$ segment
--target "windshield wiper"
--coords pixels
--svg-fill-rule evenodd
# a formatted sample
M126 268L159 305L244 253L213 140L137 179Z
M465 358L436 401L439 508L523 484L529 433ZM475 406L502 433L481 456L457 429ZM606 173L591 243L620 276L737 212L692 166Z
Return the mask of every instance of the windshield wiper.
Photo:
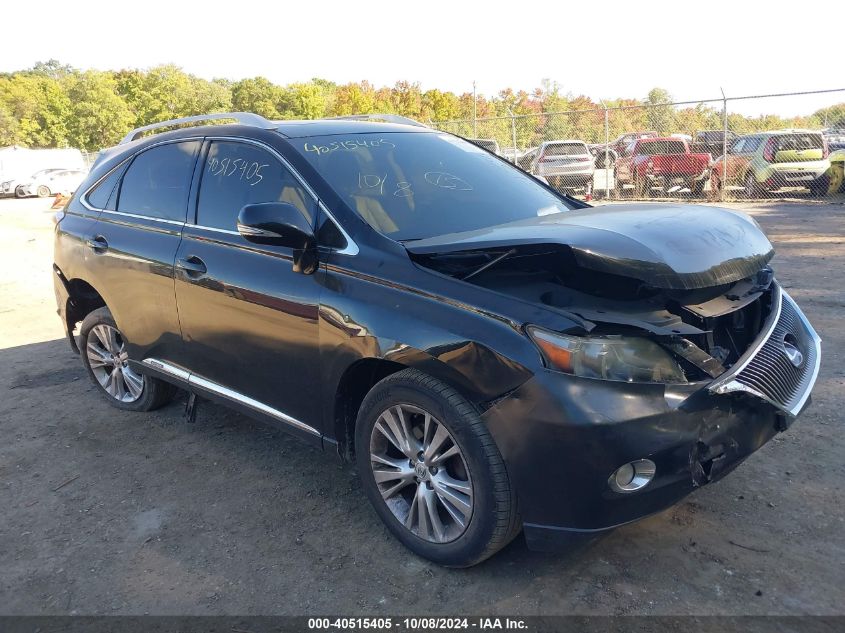
M499 255L463 277L462 280L467 280L477 275L502 261L517 252L517 248L513 248Z

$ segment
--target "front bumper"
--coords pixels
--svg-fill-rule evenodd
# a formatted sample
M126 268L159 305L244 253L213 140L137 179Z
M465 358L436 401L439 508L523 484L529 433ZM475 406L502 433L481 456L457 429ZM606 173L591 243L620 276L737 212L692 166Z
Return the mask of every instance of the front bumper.
M489 408L483 416L503 456L518 495L528 545L537 549L548 549L622 525L670 507L697 488L724 476L781 431L786 429L806 405L816 377L820 355L806 350L808 371L795 398L781 406L748 389L717 390L760 368L758 359L771 353L770 344L784 328L767 328L735 367L743 365L724 381L717 380L680 385L614 382L576 377L548 370L536 373L533 378ZM647 486L633 493L614 492L607 481L621 464L648 458L656 464L656 476ZM818 338L800 314L813 336L807 335L805 344L818 346ZM772 320L780 324L784 316L772 310Z

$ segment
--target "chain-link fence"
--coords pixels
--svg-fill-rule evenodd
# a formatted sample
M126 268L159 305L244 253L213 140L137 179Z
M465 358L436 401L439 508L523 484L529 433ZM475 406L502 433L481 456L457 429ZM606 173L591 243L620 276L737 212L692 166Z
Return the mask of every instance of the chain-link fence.
M581 198L644 199L682 198L716 201L771 198L810 198L845 199L845 88L821 91L742 97L727 97L690 102L620 105L595 109L521 114L478 119L431 122L434 127L470 139L497 153L564 192ZM807 112L787 117L784 112Z

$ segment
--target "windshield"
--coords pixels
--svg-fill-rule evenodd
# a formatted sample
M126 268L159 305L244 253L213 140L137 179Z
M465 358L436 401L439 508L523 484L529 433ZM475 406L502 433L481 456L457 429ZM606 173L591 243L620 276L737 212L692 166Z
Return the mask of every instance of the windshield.
M523 172L470 143L451 135L435 133L375 133L367 134L333 135L291 140L292 145L304 156L351 209L378 231L398 241L421 239L454 232L467 231L569 210L565 202Z

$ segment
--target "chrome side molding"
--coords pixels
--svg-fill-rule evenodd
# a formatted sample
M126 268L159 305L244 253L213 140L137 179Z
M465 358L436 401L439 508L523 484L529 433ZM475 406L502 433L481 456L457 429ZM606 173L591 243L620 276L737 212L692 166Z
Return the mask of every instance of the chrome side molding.
M160 359L152 358L146 358L141 363L157 370L169 374L186 382L190 385L196 386L273 418L305 432L321 437L321 433L316 429L285 413L222 385Z

